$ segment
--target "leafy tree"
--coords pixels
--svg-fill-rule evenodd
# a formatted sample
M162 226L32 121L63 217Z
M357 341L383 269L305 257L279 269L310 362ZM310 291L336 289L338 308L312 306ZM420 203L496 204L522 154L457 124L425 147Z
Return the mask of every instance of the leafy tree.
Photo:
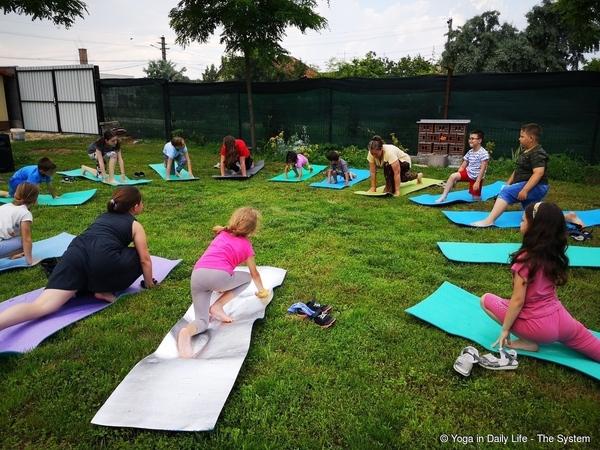
M455 73L521 71L532 71L534 65L530 59L533 53L528 43L519 34L518 30L508 23L500 24L498 11L487 11L470 19L462 26L449 32L449 39L442 56L442 66L453 68ZM526 56L520 55L519 52L524 52ZM520 50L515 55L514 49Z
M558 13L561 17L563 22L569 30L570 39L573 44L583 52L592 52L600 50L600 3L596 0L559 0L551 5Z
M375 52L370 51L366 54L364 58L354 58L351 62L341 61L335 59L331 59L328 64L328 71L320 74L321 76L333 78L361 77L370 78L397 77L405 77L439 73L439 68L434 64L419 55L415 57L403 57L396 62L385 57L378 57Z
M595 71L600 72L600 59L596 58L594 58L589 61L587 61L583 68L586 71Z
M184 66L180 71L176 68L174 63L169 60L158 59L149 61L148 66L142 70L146 73L148 78L156 78L165 79L169 81L190 81L183 73L187 70Z
M310 77L316 76L317 72L312 68L298 59L288 55L278 55L273 60L259 59L254 59L261 62L255 65L253 77L254 81L284 81L297 79L305 76ZM232 54L221 57L221 65L218 71L218 81L240 81L245 79L244 57Z
M210 64L212 65L206 67L206 68L202 74L202 81L205 82L214 82L219 81L218 77L219 73L219 71L214 64Z
M77 17L83 18L83 12L87 12L86 4L82 1L78 0L48 0L42 1L20 0L6 0L0 2L4 15L11 13L16 13L20 15L25 15L32 16L32 20L39 20L48 19L57 25L63 25L68 28L72 25Z
M255 126L252 95L252 83L255 67L273 60L278 56L288 54L280 44L288 27L298 27L303 33L308 29L317 30L325 28L327 20L312 10L317 6L317 0L180 0L176 8L172 9L169 14L171 26L177 34L177 43L185 46L194 41L205 43L219 26L223 29L220 42L224 44L226 52L233 54L241 54L243 58L244 78L246 82L252 147L256 147Z

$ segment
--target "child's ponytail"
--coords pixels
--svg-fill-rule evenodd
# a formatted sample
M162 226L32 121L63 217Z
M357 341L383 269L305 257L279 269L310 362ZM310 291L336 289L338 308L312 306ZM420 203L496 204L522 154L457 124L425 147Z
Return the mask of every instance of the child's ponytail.
M250 236L254 234L258 227L261 216L259 211L253 208L247 207L243 207L234 211L226 227L218 226L213 227L213 231L217 234L223 231L226 231L236 236Z

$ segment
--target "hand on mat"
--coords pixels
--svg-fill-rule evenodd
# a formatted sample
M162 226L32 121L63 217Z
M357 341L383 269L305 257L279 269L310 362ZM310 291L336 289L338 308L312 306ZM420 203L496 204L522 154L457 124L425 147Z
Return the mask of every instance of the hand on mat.
M507 331L503 329L500 334L498 338L492 345L492 347L500 347L498 348L510 347L511 343L510 338L510 331Z
M40 258L32 258L31 262L29 262L27 263L31 266L38 264L41 260Z
M125 174L121 174L120 176L121 182L126 182L126 178Z
M158 283L156 279L153 278L152 280L152 284L151 285L147 285L145 282L145 280L141 280L140 282L140 286L144 289L147 289L155 287L156 284Z
M262 289L261 289L257 292L255 294L258 298L263 299L268 297L270 293L270 290L264 288Z
M370 192L372 193L376 192L376 187L372 187L366 192Z

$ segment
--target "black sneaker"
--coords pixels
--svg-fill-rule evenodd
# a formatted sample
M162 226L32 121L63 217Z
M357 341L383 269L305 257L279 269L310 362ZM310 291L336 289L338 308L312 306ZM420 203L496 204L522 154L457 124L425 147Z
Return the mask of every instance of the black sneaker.
M321 304L317 302L315 301L317 300L312 300L306 303L306 305L311 309L318 313L325 312L323 313L328 313L332 310L332 306L328 305Z

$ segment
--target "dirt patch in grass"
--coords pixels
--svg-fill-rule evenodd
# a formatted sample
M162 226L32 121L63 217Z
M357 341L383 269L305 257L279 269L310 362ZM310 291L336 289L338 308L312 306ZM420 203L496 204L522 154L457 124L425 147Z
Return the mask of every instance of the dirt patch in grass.
M35 154L50 152L53 154L68 155L72 154L76 152L79 152L79 150L76 150L64 148L38 148L36 149L31 149L30 151Z

